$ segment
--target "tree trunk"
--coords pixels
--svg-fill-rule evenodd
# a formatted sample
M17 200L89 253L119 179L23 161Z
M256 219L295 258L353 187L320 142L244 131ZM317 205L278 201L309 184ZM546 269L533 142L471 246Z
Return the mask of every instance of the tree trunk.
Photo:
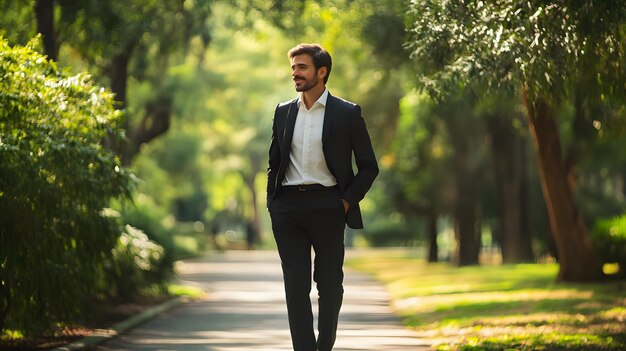
M535 258L532 248L531 214L530 207L530 179L527 138L523 137L520 141L520 145L519 149L520 153L520 168L522 169L520 183L520 229L521 233L527 233L522 236L523 244L527 249L528 258L533 261Z
M260 221L258 207L257 203L258 199L258 195L255 187L254 180L254 175L249 177L245 177L245 182L249 190L251 195L252 217L252 222L251 220L252 228L252 239L249 243L249 248L260 242Z
M593 250L590 238L586 227L574 201L572 190L568 184L568 176L561 148L558 128L553 116L554 112L551 106L545 100L539 99L533 105L528 99L527 95L523 92L523 97L530 121L530 127L538 157L539 169L542 188L550 221L551 229L558 250L560 268L558 276L558 281L575 281L579 282L600 280L603 276L602 268Z
M115 95L115 99L118 104L118 108L122 109L126 107L127 95L128 67L134 46L134 44L129 44L126 48L112 58L108 71L110 82L111 90Z
M259 213L258 200L258 194L256 190L255 183L255 179L258 172L262 169L261 165L262 163L263 157L259 155L254 153L249 154L250 173L243 176L245 182L249 189L251 195L252 217L253 238L252 240L255 244L260 242L261 226L261 221Z
M10 308L11 297L11 293L10 289L8 285L8 281L4 281L0 275L0 335L3 332Z
M487 123L492 142L492 151L494 159L496 183L499 189L500 207L501 212L500 216L502 237L500 241L501 245L503 262L508 263L527 262L533 259L530 234L528 230L528 219L523 216L528 212L522 207L529 204L524 199L527 193L523 183L525 179L525 155L523 151L525 147L525 141L513 127L512 119L497 115L487 119Z
M110 88L114 95L117 109L124 109L126 106L126 97L128 73L128 65L131 53L128 49L113 57L107 71L110 82ZM129 140L119 141L112 136L104 139L103 144L108 148L112 150L118 155L119 155L123 165L127 165L131 162L126 154L129 147ZM122 128L127 131L130 124L128 116L124 116L124 120Z
M476 227L477 222L476 209L476 205L468 200L461 200L457 207L455 215L455 236L457 244L456 249L454 263L459 266L475 265L479 263L480 241L479 232Z
M57 62L58 54L58 47L56 35L54 28L54 0L37 0L35 4L35 11L37 22L37 31L42 34L43 43L45 52L49 59Z
M455 159L455 172L457 188L457 197L454 211L455 213L455 229L456 247L454 259L454 263L459 266L474 265L479 263L480 241L480 233L477 227L477 212L476 195L478 191L477 186L477 178L468 165L468 149L457 148Z
M428 256L428 262L433 263L438 261L438 249L437 238L438 232L437 225L438 215L435 209L430 210L428 216L428 223L427 234L429 247Z

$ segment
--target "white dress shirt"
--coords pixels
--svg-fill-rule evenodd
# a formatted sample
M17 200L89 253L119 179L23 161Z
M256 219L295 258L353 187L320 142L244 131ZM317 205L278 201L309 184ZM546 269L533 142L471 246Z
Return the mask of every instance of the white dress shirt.
M323 153L322 144L322 134L325 110L329 90L325 90L318 100L308 110L301 97L298 98L298 112L295 124L291 147L289 164L283 181L283 185L319 184L329 187L337 184L336 180L329 170Z

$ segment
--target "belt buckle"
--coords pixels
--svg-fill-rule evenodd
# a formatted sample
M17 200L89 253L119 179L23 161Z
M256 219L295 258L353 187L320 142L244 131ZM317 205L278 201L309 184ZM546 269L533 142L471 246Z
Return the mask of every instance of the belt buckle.
M309 190L303 185L298 185L298 191L299 191L303 192Z

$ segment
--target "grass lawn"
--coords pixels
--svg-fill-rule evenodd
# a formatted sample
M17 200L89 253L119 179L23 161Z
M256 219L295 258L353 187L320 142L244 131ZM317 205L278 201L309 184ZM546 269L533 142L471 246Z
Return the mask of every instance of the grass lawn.
M349 267L369 273L385 284L392 298L392 307L403 319L405 324L416 331L420 337L431 340L436 350L626 350L626 282L616 282L603 284L561 284L554 282L559 267L555 264L528 264L477 266L457 268L445 263L429 264L413 252L404 250L374 250L364 255L357 255L346 262Z

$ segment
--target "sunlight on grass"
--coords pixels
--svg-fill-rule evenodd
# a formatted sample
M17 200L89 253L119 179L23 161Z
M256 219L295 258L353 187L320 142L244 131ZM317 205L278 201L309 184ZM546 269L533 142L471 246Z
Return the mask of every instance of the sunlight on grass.
M195 287L184 285L170 284L167 288L168 293L173 296L187 296L195 299L199 299L205 296L206 293L202 289Z
M463 345L441 345L436 349L441 351L452 350L475 351L517 350L524 351L539 350L562 351L585 350L623 350L621 342L611 337L606 337L588 334L570 335L564 335L553 333L548 334L530 335L501 336L497 337L483 339L475 337L471 337L466 339Z
M350 267L370 273L385 284L392 298L392 307L419 336L428 339L441 350L615 350L626 349L626 299L624 295L624 283L590 284L557 284L555 280L558 269L557 264L525 264L490 266L477 266L457 268L447 264L429 264L408 250L385 250L351 258L346 262Z
M15 330L3 330L1 335L0 333L0 339L7 340L15 340L23 338L24 336L22 332Z

